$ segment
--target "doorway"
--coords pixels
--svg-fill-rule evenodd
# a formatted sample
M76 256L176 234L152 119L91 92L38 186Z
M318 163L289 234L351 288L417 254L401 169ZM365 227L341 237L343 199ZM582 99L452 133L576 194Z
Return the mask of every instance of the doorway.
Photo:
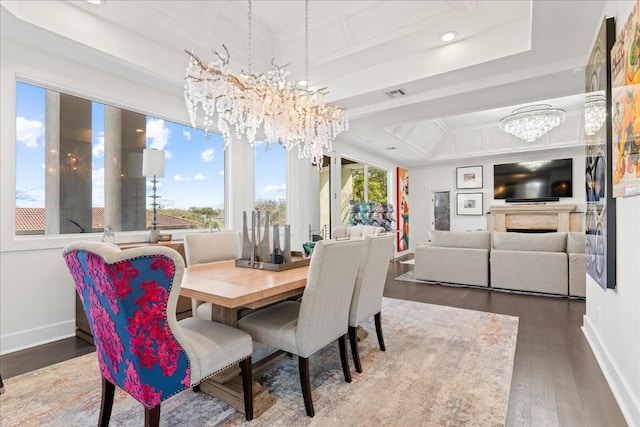
M450 191L438 191L433 193L432 204L433 202L433 218L432 225L435 230L450 231Z

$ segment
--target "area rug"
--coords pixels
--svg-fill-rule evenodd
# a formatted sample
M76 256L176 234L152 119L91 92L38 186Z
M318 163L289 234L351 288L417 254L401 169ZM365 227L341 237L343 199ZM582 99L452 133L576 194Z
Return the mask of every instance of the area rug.
M382 353L378 347L374 328L371 320L362 325L369 334L360 344L363 373L358 375L352 367L353 383L345 383L341 369L337 345L329 346L310 358L312 386L316 416L312 419L306 416L298 377L297 358L285 358L254 377L276 398L276 403L258 418L249 423L234 409L206 395L188 390L165 401L162 406L161 426L352 426L359 425L394 426L501 426L505 424L517 335L518 321L516 317L385 298L383 304L382 319L387 351ZM95 353L77 358L6 380L5 385L6 392L0 398L0 426L89 426L97 423L100 400L100 381ZM117 390L110 426L143 426L143 408L121 390Z

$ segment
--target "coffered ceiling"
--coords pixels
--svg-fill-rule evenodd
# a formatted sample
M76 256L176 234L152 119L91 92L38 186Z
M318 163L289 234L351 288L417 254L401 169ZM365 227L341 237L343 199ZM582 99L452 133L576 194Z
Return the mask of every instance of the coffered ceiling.
M595 35L603 17L604 1L541 0L320 1L309 1L309 68L310 86L329 88L328 100L349 110L350 130L340 135L335 144L347 144L410 167L461 158L580 145L585 64ZM231 52L231 68L236 71L248 68L248 3L244 1L107 1L99 6L82 1L51 0L22 2L2 0L2 6L23 21L72 39L138 68L143 67L150 79L181 92L186 56L182 50L189 49L207 59L224 44ZM305 17L303 1L254 0L252 4L252 72L265 71L272 59L279 65L289 64L292 79L304 79L304 55ZM542 101L567 110L567 121L534 144L525 143L498 130L498 120L518 107ZM444 43L439 37L448 30L458 33L454 42Z

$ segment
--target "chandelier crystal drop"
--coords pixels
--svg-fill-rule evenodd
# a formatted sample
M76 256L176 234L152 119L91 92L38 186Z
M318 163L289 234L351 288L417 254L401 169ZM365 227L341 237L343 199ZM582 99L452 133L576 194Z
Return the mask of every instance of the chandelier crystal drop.
M547 104L537 104L516 109L508 116L501 119L499 123L500 129L517 137L527 142L533 142L557 126L565 120L566 114L564 110L557 108L553 108Z
M601 129L606 119L606 97L601 94L595 94L591 95L587 95L585 103L585 134L591 136Z
M226 145L233 130L238 138L245 137L253 146L260 128L264 133L264 141L268 143L278 143L288 150L297 147L299 157L312 159L312 163L321 167L324 148L332 151L332 142L338 134L348 129L348 118L344 108L324 104L324 96L328 93L326 89L308 90L308 83L301 84L287 80L290 73L283 67L279 67L272 62L273 69L263 74L251 73L251 61L249 57L249 71L237 75L228 70L230 55L225 45L223 54L215 51L215 59L207 64L191 51L184 51L190 56L186 72L184 96L191 122L195 128L198 109L204 113L203 124L205 133L215 129L224 135ZM305 12L306 71L308 69L308 3ZM249 25L251 24L251 2L249 2ZM249 47L251 44L251 27L249 26Z

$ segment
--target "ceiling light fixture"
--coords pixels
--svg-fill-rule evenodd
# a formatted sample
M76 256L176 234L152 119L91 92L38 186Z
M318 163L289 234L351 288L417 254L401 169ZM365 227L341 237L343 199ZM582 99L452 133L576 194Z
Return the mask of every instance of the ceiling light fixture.
M217 128L225 137L225 144L228 144L232 127L238 137L245 135L249 143L254 144L258 130L263 129L266 143L278 143L287 149L297 147L299 157L311 159L313 164L322 165L323 149L332 150L332 142L339 133L348 129L348 120L345 109L324 104L324 95L328 94L327 87L311 91L308 86L309 42L309 19L308 0L305 1L305 84L301 87L298 82L286 81L289 73L285 68L275 65L272 60L273 69L263 74L254 74L251 69L252 19L251 0L249 0L248 17L249 24L248 43L249 62L247 71L236 76L227 69L230 57L225 45L223 53L213 51L218 59L207 64L192 52L186 51L190 58L186 71L184 96L192 124L195 128L198 106L203 110L205 132L210 131L217 115Z
M442 33L441 40L444 42L449 42L455 39L458 33L451 31L443 34Z
M85 1L91 4L96 5L102 4L103 0L87 0Z
M564 110L557 108L553 108L547 104L537 104L516 109L508 116L501 119L499 123L500 129L517 137L522 139L527 142L533 142L557 126L565 120L566 114Z
M585 119L584 123L586 135L593 135L601 129L606 119L606 97L601 94L593 94L591 95L587 95L585 102Z

